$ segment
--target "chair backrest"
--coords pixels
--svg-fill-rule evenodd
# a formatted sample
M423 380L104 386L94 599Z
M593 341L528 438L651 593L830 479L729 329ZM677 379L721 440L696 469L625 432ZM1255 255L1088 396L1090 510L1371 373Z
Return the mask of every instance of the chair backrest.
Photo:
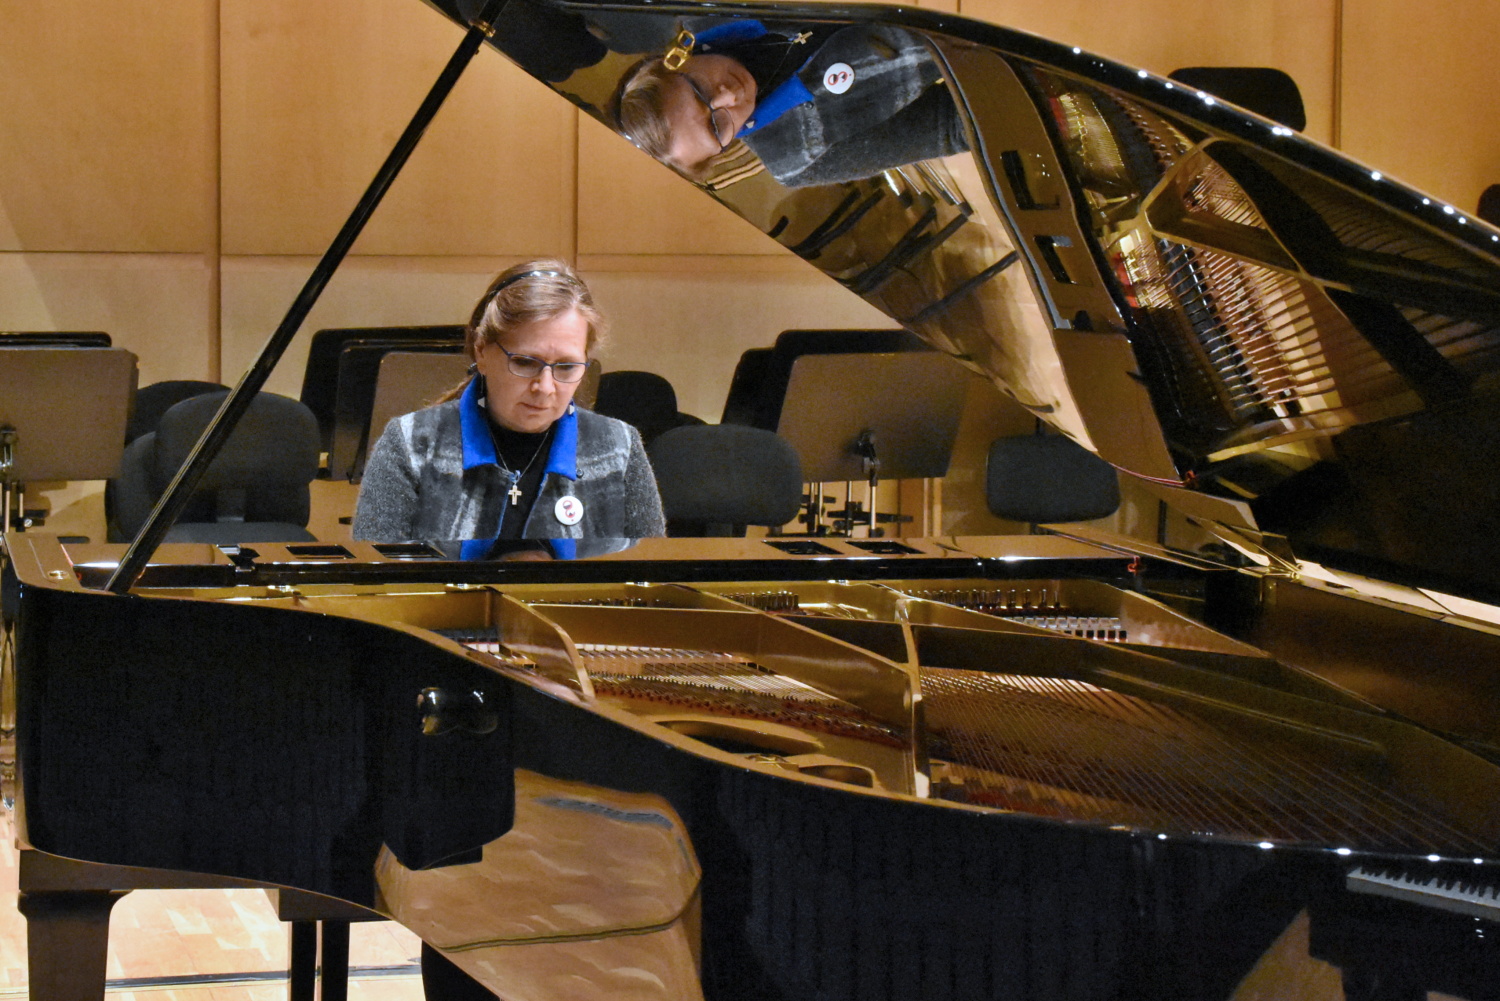
M291 541L312 537L304 530L310 515L310 482L318 475L319 435L315 416L300 402L268 393L259 393L202 477L196 492L167 538L172 541ZM155 431L141 436L127 447L120 477L115 484L112 520L117 538L134 536L224 400L226 392L198 395L168 408ZM269 536L255 525L272 526Z
M209 393L228 391L228 387L219 383L199 380L170 380L155 383L139 388L136 392L132 411L127 426L125 441L127 445L142 435L155 430L163 414L174 405L192 397Z
M1306 129L1306 112L1299 88L1294 79L1284 71L1267 67L1189 67L1176 70L1169 74L1170 78L1219 97L1298 131Z
M800 507L803 484L800 463L793 447L773 432L736 425L706 425L678 428L663 433L648 449L668 524L668 535L743 535L746 525L780 526L794 520Z
M1482 193L1477 206L1477 215L1483 220L1495 226L1500 226L1500 184L1491 184Z
M649 446L662 433L677 427L702 425L703 420L679 411L675 391L668 379L656 373L632 370L604 372L600 377L593 407L596 412L631 424L639 431L645 444Z
M1033 524L1084 521L1108 516L1118 509L1120 501L1117 471L1105 461L1069 439L1059 435L1024 435L995 439L989 451L986 478L987 501L990 512L998 517Z

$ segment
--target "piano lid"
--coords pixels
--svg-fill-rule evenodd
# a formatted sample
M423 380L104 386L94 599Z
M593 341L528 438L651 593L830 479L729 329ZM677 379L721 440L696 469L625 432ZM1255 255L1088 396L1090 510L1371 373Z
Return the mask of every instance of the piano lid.
M1074 439L1131 474L1237 548L1272 566L1296 560L1489 600L1500 594L1500 398L1500 231L1282 126L1182 84L1032 35L941 13L881 6L510 1L496 20L490 42L529 72L817 267ZM457 22L470 25L480 0L427 0ZM697 95L666 64L705 56L684 66Z

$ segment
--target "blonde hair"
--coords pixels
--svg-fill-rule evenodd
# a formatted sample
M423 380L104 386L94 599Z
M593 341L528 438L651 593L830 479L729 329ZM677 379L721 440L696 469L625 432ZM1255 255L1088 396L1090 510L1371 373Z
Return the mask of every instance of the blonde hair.
M668 161L671 147L671 130L666 117L666 86L673 73L667 69L661 56L642 61L627 74L617 100L616 117L620 129L632 143L659 161Z
M568 264L559 260L539 259L514 266L500 273L477 303L466 328L464 354L472 362L476 360L476 349L479 344L498 346L507 332L529 323L552 319L575 309L588 323L586 351L591 358L605 331L605 323L586 284ZM436 401L443 402L458 398L474 376L470 375Z

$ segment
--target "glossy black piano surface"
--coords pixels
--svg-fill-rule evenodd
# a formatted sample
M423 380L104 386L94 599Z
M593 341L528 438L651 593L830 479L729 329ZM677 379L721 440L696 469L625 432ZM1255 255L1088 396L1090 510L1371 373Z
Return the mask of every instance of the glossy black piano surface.
M1053 42L942 14L896 8L433 1L459 24L492 11L491 44L610 127L622 82L679 34L753 19L778 37L897 29L920 43L969 150L818 185L782 183L744 141L685 175L820 269L1184 512L1203 533L1194 550L1063 526L1047 534L988 539L590 540L572 561L541 545L486 552L443 542L161 547L125 594L106 591L123 549L8 536L18 593L19 801L31 847L89 862L217 874L327 894L390 913L505 998L1025 999L1494 996L1496 918L1369 902L1345 882L1357 866L1494 885L1500 865L1500 474L1496 465L1500 234L1268 121L1190 89ZM1438 972L1369 943L1420 932L1459 964Z

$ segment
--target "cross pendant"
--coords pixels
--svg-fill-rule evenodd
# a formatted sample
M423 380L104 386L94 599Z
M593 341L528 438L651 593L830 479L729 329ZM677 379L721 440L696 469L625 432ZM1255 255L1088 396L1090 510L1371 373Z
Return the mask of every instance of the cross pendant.
M510 506L517 506L522 496L522 491L514 479L511 484L510 488L507 492L510 500Z

